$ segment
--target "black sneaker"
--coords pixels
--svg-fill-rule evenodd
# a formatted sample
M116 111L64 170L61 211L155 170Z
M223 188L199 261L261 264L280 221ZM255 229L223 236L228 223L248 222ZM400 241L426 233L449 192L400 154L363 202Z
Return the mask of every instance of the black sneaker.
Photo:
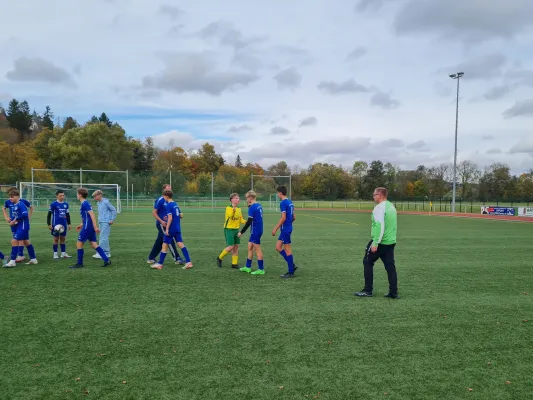
M368 292L363 290L364 291L358 292L354 292L353 295L359 297L373 297L373 296L372 292Z
M222 268L222 258L221 260L218 256L217 259L217 266L220 268Z
M397 294L396 294L389 293L384 296L386 298L399 299L399 295Z
M102 267L107 267L111 266L111 260L106 261L108 262L104 262L104 266L103 264Z
M240 268L237 264L233 264L232 263L231 268L235 269L239 269Z
M68 267L72 269L77 268L82 268L85 266L82 264L76 264Z
M294 273L285 273L287 274L280 275L280 279L281 278L285 279L294 278Z

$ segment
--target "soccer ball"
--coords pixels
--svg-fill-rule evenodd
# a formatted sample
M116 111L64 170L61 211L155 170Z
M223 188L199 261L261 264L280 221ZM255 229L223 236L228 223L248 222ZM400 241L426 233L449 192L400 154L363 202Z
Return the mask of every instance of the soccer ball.
M54 232L58 234L60 234L64 232L64 226L59 224L54 227Z

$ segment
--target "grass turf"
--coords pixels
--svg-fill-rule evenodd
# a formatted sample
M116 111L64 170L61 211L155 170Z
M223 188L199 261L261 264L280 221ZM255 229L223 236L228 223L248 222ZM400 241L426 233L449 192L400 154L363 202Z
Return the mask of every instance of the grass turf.
M369 214L300 211L293 236L295 260L300 267L294 280L280 280L287 267L274 249L275 239L269 233L279 214L266 212L263 242L266 276L252 276L230 268L230 255L224 261L224 268L217 269L215 259L223 247L222 213L184 211L183 234L195 266L189 272L167 262L163 271L152 271L144 261L156 235L150 213L122 213L111 233L113 267L100 269L101 262L89 257L94 253L86 248L86 269L68 270L73 260L52 261L51 238L44 223L45 213L34 213L31 235L40 264L0 270L0 333L2 340L0 385L1 399L315 399L523 399L533 392L533 312L530 244L531 224L409 215L399 215L399 241L396 254L401 300L383 299L388 287L382 262L375 264L375 298L355 298L352 293L363 288L362 259L369 232ZM9 252L10 229L6 225L0 236L4 252ZM69 235L67 251L75 255L75 231ZM245 262L247 233L240 252L240 263Z

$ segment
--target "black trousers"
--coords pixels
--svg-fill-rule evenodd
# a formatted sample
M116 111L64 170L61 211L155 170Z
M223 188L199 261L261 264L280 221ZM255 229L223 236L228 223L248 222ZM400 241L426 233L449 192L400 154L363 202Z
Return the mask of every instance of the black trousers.
M148 257L148 259L156 259L157 255L161 252L164 239L164 233L160 224L156 224L157 230L158 230L158 234L151 251ZM176 258L176 261L179 256L179 254L174 241L173 240L171 246Z
M389 288L389 292L392 294L397 294L398 290L397 285L397 276L394 255L395 244L387 245L379 244L375 253L370 251L372 242L371 240L366 247L365 255L363 260L365 284L364 292L373 292L373 268L375 263L379 258L383 263L388 276Z

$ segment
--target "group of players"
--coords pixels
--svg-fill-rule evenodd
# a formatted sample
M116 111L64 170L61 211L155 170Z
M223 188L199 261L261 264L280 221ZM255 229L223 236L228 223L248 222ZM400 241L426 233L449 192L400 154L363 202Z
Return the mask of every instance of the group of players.
M233 192L229 198L231 205L226 207L224 225L224 235L227 245L216 259L218 267L222 267L224 257L231 253L232 257L231 267L253 275L265 275L263 254L261 246L261 238L263 234L263 208L257 200L257 194L252 190L247 192L245 196L248 204L248 220L244 219L241 210L238 206L240 202L239 194ZM162 196L155 201L152 214L156 220L156 227L158 231L158 236L148 257L147 263L154 269L162 269L169 248L173 255L176 264L185 264L182 269L190 269L193 265L188 251L183 242L181 227L181 221L183 214L178 205L172 200L173 194L170 185L164 185ZM287 262L288 272L280 276L284 278L293 278L297 267L294 263L291 244L291 236L295 219L294 207L290 199L288 199L286 186L277 186L277 194L280 201L281 218L272 231L274 237L279 229L280 232L276 246L278 252ZM246 232L250 227L250 235L248 243L248 253L245 267L239 268L238 263L238 250L241 236ZM258 270L252 271L252 264L254 252L257 259ZM174 242L175 241L182 252L185 261L181 257ZM159 252L159 260L156 261L156 257Z
M7 268L15 267L17 262L25 261L23 251L26 246L30 259L27 265L38 264L34 248L30 241L30 220L33 213L33 207L28 200L21 198L18 189L14 187L8 190L9 199L5 202L3 210L4 216L11 227L12 233L12 248L9 260L0 251L0 258L3 262L3 266ZM104 261L103 267L111 266L111 262L103 250L98 244L96 235L99 231L94 212L90 203L87 199L88 195L87 189L81 187L77 192L77 198L81 202L80 211L82 222L75 228L79 233L77 243L77 263L68 268L83 268L84 243L88 241ZM50 206L47 217L47 224L53 238L53 259L72 258L66 251L66 236L71 227L69 205L65 200L65 192L59 189L56 193L56 200ZM59 245L61 249L61 256L57 255ZM59 225L62 229L56 229Z
M224 226L225 247L216 259L218 267L222 267L223 257L232 253L232 268L254 275L265 275L263 254L261 246L261 238L263 234L263 208L257 200L257 194L251 189L245 195L248 205L248 220L244 219L241 210L238 206L240 202L239 194L233 192L229 198L231 205L226 207ZM183 269L189 269L193 267L189 253L182 239L181 221L183 214L174 199L170 185L164 185L162 196L155 201L153 215L156 220L158 235L148 259L152 269L162 269L170 246L177 264L184 264ZM0 251L0 256L4 267L10 268L25 260L23 251L25 246L30 257L29 265L38 263L34 248L30 241L30 221L33 211L33 207L28 200L21 198L18 189L14 187L8 190L9 199L4 204L3 213L12 230L12 247L9 261ZM75 228L79 233L77 243L77 262L68 268L83 268L84 245L87 240L104 261L103 267L111 266L111 261L98 244L96 235L99 230L93 209L88 199L88 190L80 187L77 191L77 199L81 202L80 211L82 222ZM273 237L280 230L276 250L287 262L288 272L280 276L284 278L293 278L297 267L294 263L291 244L291 236L295 219L294 207L287 195L287 186L277 186L277 194L280 200L281 217L272 231ZM50 206L47 217L47 224L53 238L53 259L72 258L66 251L66 236L71 227L69 205L65 200L65 192L59 189L56 193L56 200ZM246 232L250 228L246 266L239 269L238 262L238 250L241 236ZM254 252L257 259L258 269L252 272L252 263ZM175 242L182 252L184 260L180 257ZM62 255L57 254L60 245ZM159 252L159 261L154 259Z

